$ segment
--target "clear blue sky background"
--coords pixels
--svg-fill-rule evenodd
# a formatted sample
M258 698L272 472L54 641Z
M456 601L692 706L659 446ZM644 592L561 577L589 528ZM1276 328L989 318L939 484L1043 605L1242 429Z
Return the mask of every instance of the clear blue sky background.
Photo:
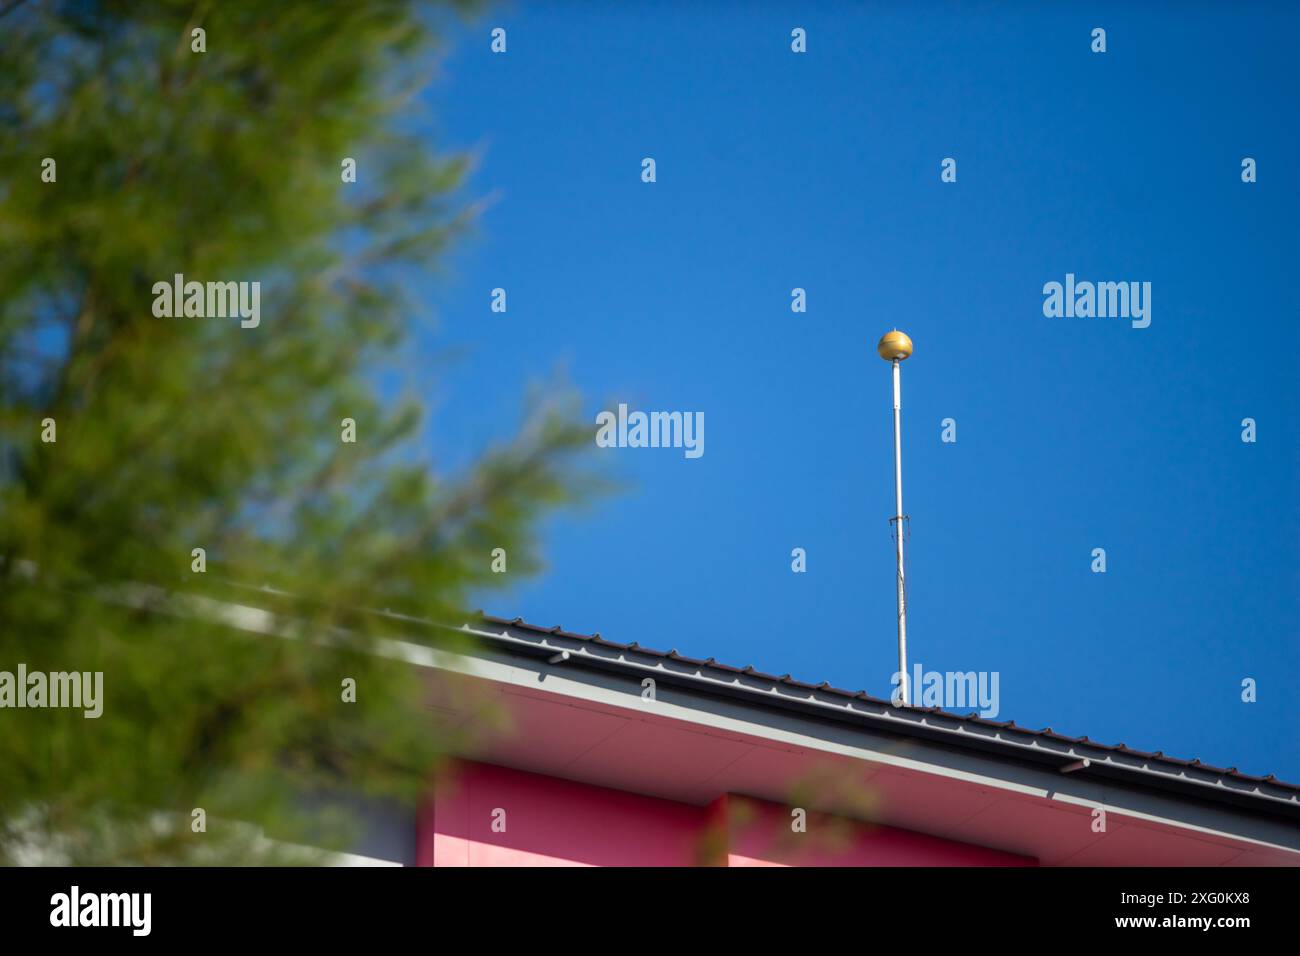
M468 196L491 199L476 233L421 290L440 326L417 343L431 365L429 440L448 469L516 427L526 384L562 372L583 395L588 416L612 406L705 412L705 457L687 461L679 450L599 451L627 491L545 525L546 574L481 598L487 611L888 696L895 662L890 381L873 345L894 325L912 334L917 352L904 366L904 474L910 539L910 651L927 669L1000 671L1003 719L1300 781L1300 546L1296 266L1296 13L1264 6L1167 4L1152 12L1094 3L1074 10L901 4L870 7L624 3L607 11L576 2L497 9L458 33L427 103L443 145L481 153ZM1045 319L1041 287L1069 271L1081 279L1151 281L1152 326L1138 331L1121 319ZM508 29L508 53L489 52L491 27ZM508 314L489 311L490 289L507 288ZM1092 27L1108 29L1108 53L1089 52ZM958 183L940 183L940 160L958 159ZM808 54L790 52L792 27L808 30ZM1258 159L1259 183L1240 182L1244 156ZM790 290L807 288L808 313L791 313ZM958 443L940 443L942 418L957 419ZM808 573L791 573L791 548L807 549ZM639 181L644 156L657 159L657 184ZM1258 443L1241 442L1241 419L1258 420ZM1240 702L1244 677L1258 680L1258 703ZM1094 547L1107 549L1107 573L1089 571Z

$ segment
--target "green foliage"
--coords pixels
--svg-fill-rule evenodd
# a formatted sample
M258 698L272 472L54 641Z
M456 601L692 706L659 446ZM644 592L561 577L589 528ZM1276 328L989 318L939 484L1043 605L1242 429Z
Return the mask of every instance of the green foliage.
M467 475L440 480L413 450L420 402L393 400L379 384L420 313L404 294L401 276L427 267L466 223L456 196L466 161L439 155L405 123L404 105L430 71L442 11L404 0L349 3L175 0L25 3L0 2L0 669L104 671L104 716L88 720L77 710L0 710L0 861L23 860L28 849L77 863L249 859L246 835L227 821L248 821L286 839L322 839L318 815L301 809L298 795L360 790L412 801L449 742L424 709L422 672L372 652L384 637L438 644L441 631L395 618L453 619L474 590L492 584L490 549L508 549L511 575L537 567L530 530L541 513L577 495L572 453L591 441L566 404L542 403L513 443L489 451ZM152 285L179 273L200 281L261 281L261 325L244 330L236 319L154 317ZM177 593L273 609L279 637L244 630ZM340 182L342 158L359 160L358 183ZM191 808L208 812L207 834L190 833ZM191 573L191 549L206 549L207 573ZM357 421L356 444L339 441L343 418ZM341 701L342 678L357 680L357 703ZM43 158L57 160L57 182L41 181ZM193 28L205 29L207 53L191 52ZM56 421L57 442L41 442L43 419Z

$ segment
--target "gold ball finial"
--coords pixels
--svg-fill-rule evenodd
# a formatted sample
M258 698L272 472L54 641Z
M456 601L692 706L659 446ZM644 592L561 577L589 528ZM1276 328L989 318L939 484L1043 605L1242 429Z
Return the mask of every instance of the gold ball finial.
M913 353L913 344L909 336L899 330L893 330L883 335L878 344L877 349L881 358L887 361L904 360Z

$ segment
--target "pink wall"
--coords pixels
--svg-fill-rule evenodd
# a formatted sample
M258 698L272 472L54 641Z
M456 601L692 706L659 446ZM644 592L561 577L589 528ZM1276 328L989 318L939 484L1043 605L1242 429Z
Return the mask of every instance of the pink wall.
M455 779L436 787L434 799L426 806L420 820L417 864L440 866L620 865L675 866L694 864L696 837L706 821L705 809L484 764L461 764ZM505 833L493 831L493 812L504 810Z
M848 866L859 867L926 866L1036 866L1035 859L886 826L868 825L824 814L807 813L802 822L803 832L795 832L792 808L737 795L725 795L711 807L713 819L724 828L728 866Z
M1035 865L1031 859L888 827L869 826L823 815L809 814L806 833L792 834L790 809L773 804L726 794L707 807L698 807L484 764L462 763L453 779L442 780L420 814L416 864L424 866L516 866L591 865L674 866L707 864L737 866L824 865L873 866L926 865L964 866ZM496 810L504 813L504 833L493 829Z

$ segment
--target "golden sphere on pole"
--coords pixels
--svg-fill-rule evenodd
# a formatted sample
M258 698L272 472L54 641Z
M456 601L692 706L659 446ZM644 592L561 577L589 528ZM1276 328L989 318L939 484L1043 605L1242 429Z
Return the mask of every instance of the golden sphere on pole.
M878 344L877 349L882 359L887 361L904 360L913 353L913 344L910 338L904 333L897 330L893 330L883 335Z

